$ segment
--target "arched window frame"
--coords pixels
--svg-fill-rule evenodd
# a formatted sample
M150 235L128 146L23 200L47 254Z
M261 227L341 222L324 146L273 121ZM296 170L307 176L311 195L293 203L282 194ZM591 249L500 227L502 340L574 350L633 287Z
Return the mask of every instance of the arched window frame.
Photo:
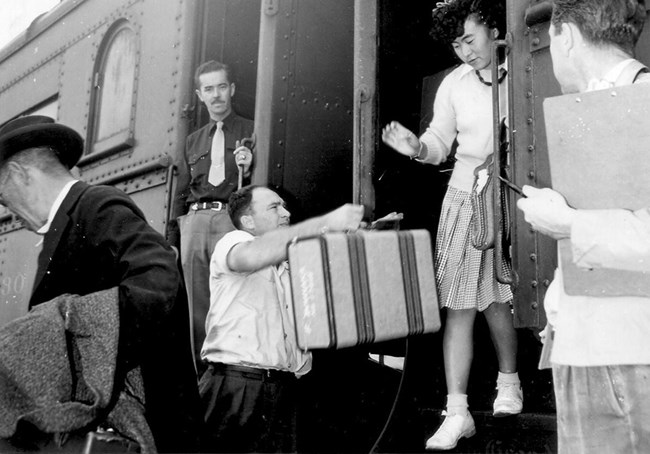
M133 147L135 142L134 138L137 89L137 77L139 70L139 41L137 31L127 19L120 19L113 24L106 33L99 48L95 62L91 91L90 105L88 120L88 130L85 153L79 165L92 162ZM106 66L117 37L125 30L131 31L133 37L134 51L133 85L131 96L131 102L127 127L105 138L98 139L101 117L101 104L103 100L103 85Z

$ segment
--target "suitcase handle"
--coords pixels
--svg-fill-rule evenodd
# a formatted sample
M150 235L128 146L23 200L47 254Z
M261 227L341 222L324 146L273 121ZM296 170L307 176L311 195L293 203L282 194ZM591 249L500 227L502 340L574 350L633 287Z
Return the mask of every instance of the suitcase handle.
M403 218L403 213L392 212L385 216L370 223L367 228L369 230L399 230L400 222Z

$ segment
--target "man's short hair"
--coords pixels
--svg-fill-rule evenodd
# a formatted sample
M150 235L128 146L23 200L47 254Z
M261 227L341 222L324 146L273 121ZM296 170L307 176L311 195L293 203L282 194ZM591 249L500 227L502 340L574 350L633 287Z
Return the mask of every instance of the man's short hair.
M52 147L43 146L31 148L20 151L8 158L7 163L11 162L15 162L25 167L30 167L40 169L44 174L58 176L67 175L71 174L65 165L61 163L57 153ZM7 168L6 164L1 167Z
M645 0L553 0L553 10L551 22L558 29L562 23L572 23L577 27L588 42L594 45L613 45L620 48L629 54L633 56L635 46L642 32L646 16Z
M220 71L225 71L227 79L229 83L233 83L231 68L227 64L223 63L213 60L209 60L201 64L195 71L194 78L195 88L200 89L201 85L200 76L203 74Z
M228 212L233 225L238 229L242 230L241 217L244 215L249 214L252 202L253 192L260 186L254 185L249 185L243 187L237 191L234 192L230 195L228 203Z

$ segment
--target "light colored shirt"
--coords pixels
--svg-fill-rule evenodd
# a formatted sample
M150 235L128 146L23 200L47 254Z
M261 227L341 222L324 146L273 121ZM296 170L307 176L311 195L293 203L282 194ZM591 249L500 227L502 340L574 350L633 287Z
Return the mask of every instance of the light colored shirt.
M72 180L65 185L60 192L54 202L49 212L47 221L45 225L38 229L36 233L40 235L44 235L48 232L52 222L60 206L72 187L78 180Z
M450 153L454 139L459 140L456 152L456 162L448 185L470 193L474 180L474 169L483 163L493 151L493 121L492 88L480 82L471 65L462 64L445 77L436 94L433 109L433 119L425 132L419 139L427 146L428 154L422 162L433 164L444 162ZM507 79L499 85L501 116L507 116ZM480 71L484 79L490 81L489 69Z
M576 366L632 365L650 364L650 298L640 297L605 297L573 296L565 294L562 270L558 269L545 297L545 307L549 322L555 330L551 361L556 364ZM574 260L578 267L617 269L636 271L650 271L650 213L648 209L634 211L622 210L578 210L571 231L571 243ZM594 89L607 88L615 85L625 68L634 60L630 59L621 62L611 69L602 80L589 82L589 87ZM641 75L636 81L646 83L650 81L650 75Z
M592 91L611 88L615 86L618 79L621 75L624 69L635 60L631 58L620 62L609 70L602 79L592 79L588 82L587 91Z
M268 369L274 369L293 372L297 375L303 375L311 369L311 354L300 350L297 345L292 313L293 313L288 267L285 261L278 266L269 266L252 273L240 273L232 271L227 265L227 257L232 248L239 243L254 240L254 236L242 230L235 230L227 234L218 242L212 255L210 266L210 307L206 320L206 336L200 356L204 361Z

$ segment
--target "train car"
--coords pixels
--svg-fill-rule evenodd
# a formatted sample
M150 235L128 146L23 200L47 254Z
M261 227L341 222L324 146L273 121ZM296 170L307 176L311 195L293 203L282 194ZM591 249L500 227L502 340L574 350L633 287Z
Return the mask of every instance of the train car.
M394 119L417 131L427 124L436 87L443 73L456 63L449 51L431 40L428 34L433 1L403 2L379 0L63 0L0 51L0 125L23 114L46 114L82 133L86 140L85 152L74 172L88 183L114 185L129 194L143 210L151 224L164 235L169 219L174 186L174 159L182 150L186 135L209 120L193 92L193 70L203 61L216 58L233 66L237 88L234 104L236 112L255 120L256 145L255 183L269 185L284 194L296 222L350 201L365 204L369 221L393 210L404 213L402 228L427 228L434 234L448 175L447 169L420 165L389 150L379 140L382 126ZM439 334L367 348L317 352L314 372L306 381L301 450L317 452L418 451L437 423L445 394ZM487 429L461 448L474 452L510 450L544 452L554 450L554 406L550 373L536 369L541 346L535 334L545 325L543 298L557 261L554 242L531 231L519 213L513 209L511 253L514 267L514 314L521 341L520 365L525 394L525 414L496 423L489 414L496 364L485 325L477 322L475 364L469 388L478 425ZM509 78L513 95L509 124L517 131L508 154L515 183L549 186L549 172L542 111L542 99L561 93L552 73L547 34L551 2L539 0L507 0ZM39 237L25 229L4 207L0 207L0 325L26 313L40 246ZM408 358L402 371L368 360L368 353ZM645 31L638 49L639 59L650 62L650 39Z

